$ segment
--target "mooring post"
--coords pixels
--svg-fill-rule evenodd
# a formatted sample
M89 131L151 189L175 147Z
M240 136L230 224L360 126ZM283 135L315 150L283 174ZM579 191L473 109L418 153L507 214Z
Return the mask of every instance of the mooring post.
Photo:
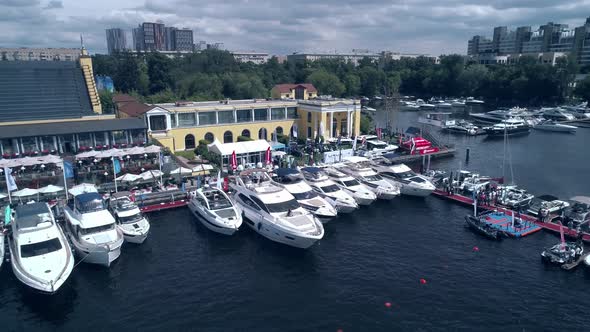
M469 162L470 152L470 148L467 148L466 150L466 154L465 161L467 165Z

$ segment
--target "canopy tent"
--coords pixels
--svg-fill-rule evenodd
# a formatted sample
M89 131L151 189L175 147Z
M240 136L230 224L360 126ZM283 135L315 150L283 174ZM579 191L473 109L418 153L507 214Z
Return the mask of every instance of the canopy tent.
M12 193L12 196L17 197L23 197L35 195L39 193L39 191L35 189L28 188L24 188L24 189Z
M161 151L161 147L156 145L145 147L136 147L121 149L114 148L112 149L100 151L89 151L80 153L76 155L76 159L95 158L100 158L121 157L129 155L138 155L159 153Z
M46 164L56 164L61 167L63 161L60 157L52 155L45 155L47 156L32 157L28 157L12 159L0 159L0 168L8 167L11 168L26 166L30 166Z
M143 178L142 177L142 176L128 173L116 178L117 181L126 182L133 182Z
M171 171L170 174L192 174L193 171L190 169L182 167L180 167Z
M53 185L48 185L48 186L40 188L38 191L40 193L45 194L52 193L56 193L61 191L64 190L64 187L57 186Z
M270 148L270 144L265 140L259 140L229 143L222 143L217 140L216 141L208 145L209 151L221 156L220 157L222 167L229 164L232 154L235 153L237 162L242 165L249 164L255 164L259 162L264 162L266 151Z
M77 185L68 190L68 191L71 195L76 196L84 193L88 193L97 192L97 191L96 187L92 184L84 183Z
M210 171L214 169L214 167L212 165L208 164L201 164L192 168L192 171L196 172L197 171Z
M272 157L282 157L286 155L287 153L283 151L272 151Z
M285 144L278 142L271 142L270 145L272 150L284 150L286 146L285 145Z
M149 180L155 178L157 178L163 175L163 174L164 173L159 170L150 170L139 174L140 177L144 180Z

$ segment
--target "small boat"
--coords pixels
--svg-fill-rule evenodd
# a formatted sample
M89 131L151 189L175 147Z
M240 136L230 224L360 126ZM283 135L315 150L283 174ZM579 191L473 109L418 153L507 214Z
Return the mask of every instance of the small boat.
M573 262L581 256L583 256L584 248L581 242L561 242L553 246L545 249L541 254L541 256L544 262L560 265Z
M502 138L506 136L526 135L530 133L530 127L522 119L516 118L512 118L504 120L500 123L494 125L490 127L483 128L489 138Z
M130 192L122 191L111 195L111 196L108 202L109 209L111 213L115 218L117 224L117 228L122 232L125 240L130 243L140 244L144 242L149 234L150 224L138 207L131 199L132 195Z
M454 106L450 103L446 103L448 102L441 101L441 102L435 104L435 106L436 108L449 109L453 107Z
M497 188L498 192L497 203L505 206L511 209L518 210L524 208L528 208L535 196L531 194L526 191L526 190L518 188L515 186L512 185L508 186L498 186Z
M468 105L481 105L486 103L482 100L475 99L474 97L468 97L467 99L466 97L465 104Z
M417 99L415 103L420 109L434 109L436 106L433 104L428 103L421 99Z
M549 131L556 132L575 133L578 127L570 125L563 124L557 123L554 121L550 120L537 124L532 127L537 130Z
M57 223L47 203L32 203L16 207L14 217L11 223L11 231L8 239L12 268L15 275L23 284L43 293L53 294L63 285L70 275L74 267L74 258L69 244L61 228Z
M588 228L590 221L590 197L580 196L575 196L570 199L570 206L565 209L563 213L563 224L571 229L578 227L578 226Z
M453 123L455 124L448 125L442 128L442 130L447 132L460 134L467 135L476 135L478 132L479 128L472 123L464 120L460 120Z
M503 233L497 229L492 227L487 223L483 221L480 218L470 215L465 216L465 220L468 227L477 233L487 237L491 239L497 240L501 240L503 236Z
M241 213L228 196L220 189L212 187L204 187L190 193L188 208L203 225L210 230L225 235L232 235L238 230L242 223L242 218Z
M450 101L452 102L451 103L452 107L458 108L461 107L465 107L465 100L455 99Z
M542 215L554 214L559 214L565 209L571 205L568 202L560 200L556 197L551 195L541 195L533 199L529 207L526 212L528 215L538 216L540 211Z

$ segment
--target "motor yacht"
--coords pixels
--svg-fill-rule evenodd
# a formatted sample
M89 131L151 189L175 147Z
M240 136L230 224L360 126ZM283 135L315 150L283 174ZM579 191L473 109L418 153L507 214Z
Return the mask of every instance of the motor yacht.
M246 224L259 234L273 241L299 248L307 248L311 246L323 237L324 231L323 224L308 211L300 206L293 196L284 188L269 180L265 170L257 169L252 169L241 172L231 185L234 192L234 200L243 212Z
M494 138L498 137L502 138L506 136L526 135L530 133L530 126L525 123L522 119L516 118L510 118L503 121L490 127L484 127L487 137Z
M551 120L549 120L537 124L533 126L533 129L545 131L560 132L571 133L575 133L578 127L570 125L562 124L556 122Z
M401 108L402 110L415 111L420 109L420 106L415 103L416 102L410 101L402 101L401 104Z
M242 217L241 212L235 204L233 203L228 195L220 189L206 186L191 192L189 196L188 208L203 225L210 230L225 235L232 235L238 230L242 223Z
M83 262L102 265L107 267L121 255L121 247L124 241L124 237L121 231L116 225L115 220L108 210L102 196L97 193L96 189L92 186L84 186L84 188L74 187L68 191L73 195L64 208L65 226L66 234L71 242L77 255Z
M387 165L381 164L379 165L374 165L373 168L377 171L379 175L393 183L396 183L401 186L400 191L402 195L422 197L430 195L435 189L435 185L426 177L415 173L405 164L391 164Z
M570 228L574 228L579 226L586 229L590 229L590 197L580 196L576 196L571 198L569 204L571 205L565 209L562 217L564 225Z
M463 107L465 107L465 100L459 99L454 99L450 101L452 106L456 108Z
M583 255L584 249L583 245L581 243L571 242L561 242L553 246L545 249L541 254L542 260L545 262L560 265L573 262L581 256Z
M32 203L16 207L13 219L10 226L11 231L8 238L12 268L15 275L22 283L38 291L51 294L57 292L71 274L74 266L74 258L69 244L60 227L57 223L47 203Z
M301 171L306 183L311 186L311 188L330 203L334 207L335 207L338 213L349 213L359 208L359 206L353 196L343 190L332 181L328 177L322 169L317 167L306 167L301 169Z
M351 176L358 180L376 194L378 199L390 200L400 195L400 184L386 180L379 175L376 171L372 169L369 159L357 156L352 156L348 157L345 157L343 163L332 165L342 172Z
M476 122L488 124L494 124L499 123L507 119L514 118L528 118L536 114L529 112L526 108L514 107L509 109L499 109L484 113L471 113L470 116L476 120Z
M371 190L366 186L351 176L344 173L337 169L333 167L327 167L325 169L328 176L333 182L343 190L352 196L356 201L360 205L369 205L377 199L377 195Z
M420 109L434 109L436 106L433 104L428 103L421 99L417 99L415 103Z
M543 216L551 214L559 214L565 209L571 205L568 202L560 200L556 197L551 195L542 195L534 198L526 212L531 215L538 216L540 211Z
M543 117L548 120L561 121L571 121L576 119L576 117L572 114L560 108L552 108L554 109L549 109L544 111L542 114Z
M474 97L468 97L467 99L466 97L465 104L468 105L481 105L486 103L482 100L475 99Z
M463 120L458 120L453 124L445 126L442 129L443 131L453 133L467 135L475 135L478 133L479 127L475 126L473 123Z
M130 192L124 191L112 194L108 202L108 206L111 213L115 218L117 227L123 234L125 241L131 243L140 244L144 242L149 234L150 224L138 207L131 199L132 195Z
M301 206L313 214L323 222L328 221L328 220L337 216L337 209L325 198L312 188L304 179L300 172L295 169L282 168L273 171L276 176L274 181L292 194Z
M512 184L508 186L498 186L497 189L499 192L497 199L497 203L501 204L508 207L512 209L528 208L535 196L531 194L526 191L526 190L518 188Z

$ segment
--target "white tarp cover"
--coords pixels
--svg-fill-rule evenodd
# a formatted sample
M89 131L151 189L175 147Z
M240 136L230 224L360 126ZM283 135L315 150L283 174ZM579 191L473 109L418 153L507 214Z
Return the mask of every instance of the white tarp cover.
M117 181L126 182L133 182L143 178L139 175L131 174L132 173L128 173L126 174L125 174L116 178Z
M55 193L64 190L64 188L59 186L52 185L48 185L48 186L40 188L38 191L39 191L39 193L47 194L48 193Z
M11 168L26 166L31 166L45 164L56 164L61 167L63 161L60 157L53 155L48 155L44 156L32 157L27 157L12 159L0 159L0 168L8 167Z
M153 179L154 178L159 178L164 173L158 170L149 170L151 171L146 171L142 173L139 174L139 176L145 180Z
M39 193L39 191L35 189L28 188L24 188L24 189L12 193L12 196L17 197L23 197L35 195Z
M71 195L76 196L84 193L88 193L97 192L97 190L95 186L91 184L83 183L70 188L68 191Z
M223 156L229 156L235 151L236 155L252 153L266 152L270 145L266 140L259 140L249 141L230 143L222 143L217 140L214 142L208 145L209 151Z

